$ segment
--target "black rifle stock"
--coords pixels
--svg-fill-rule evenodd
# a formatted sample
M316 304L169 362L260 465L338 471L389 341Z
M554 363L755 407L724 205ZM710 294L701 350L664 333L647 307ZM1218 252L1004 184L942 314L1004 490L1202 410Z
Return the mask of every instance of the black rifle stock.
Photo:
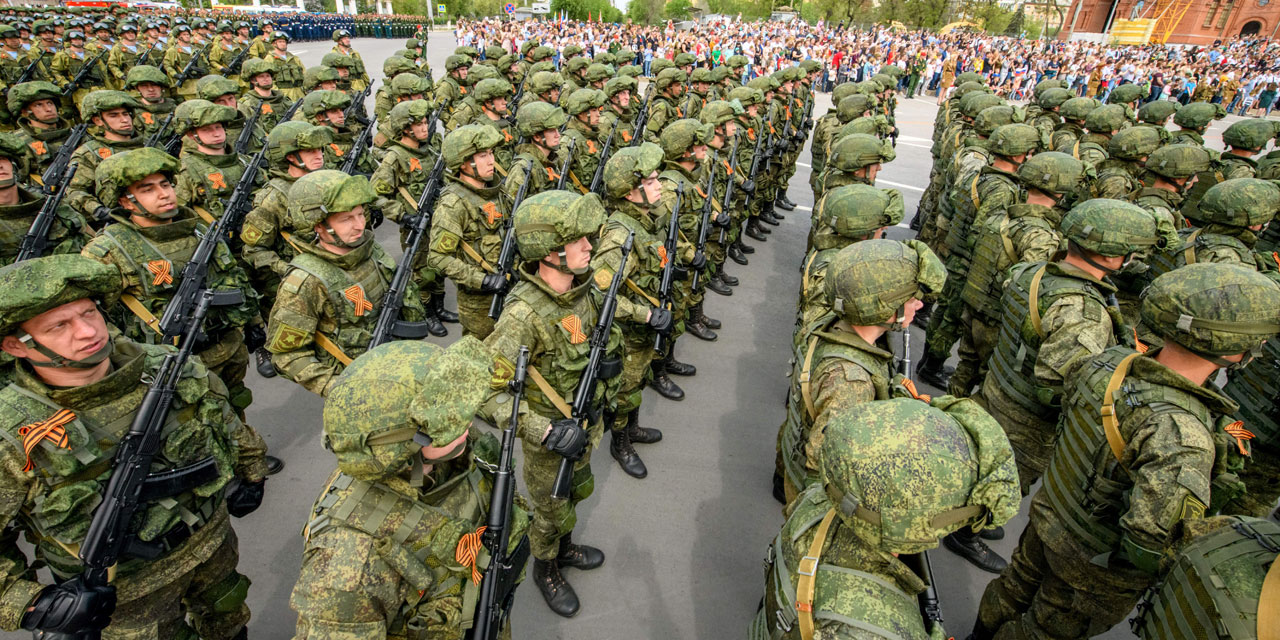
M579 380L571 407L571 418L575 420L585 429L585 423L590 420L591 406L604 357L617 308L617 299L621 285L625 280L625 268L634 243L634 232L628 235L621 248L621 258L601 304L599 316L590 336L590 349L588 363ZM551 491L551 498L564 499L570 495L574 463L567 458L562 458Z
M730 156L728 167L729 174L726 186L726 192L722 202L722 215L727 215L731 209L731 205L735 184L733 178L732 172L737 170L737 164L740 138L734 135L734 141ZM718 236L718 243L723 245L726 241L729 222L727 221L721 224ZM710 190L707 196L711 196Z
M243 63L247 57L250 49L249 44L246 44L242 50L237 55L225 68L224 75L236 75L240 73Z
M88 76L99 62L110 50L104 49L95 57L84 64L68 84L61 88L64 96L70 96Z
M193 53L191 57L181 70L178 76L173 80L173 85L176 90L182 86L190 77L196 68L196 64L201 56L207 56L208 51L213 42L211 42L203 48Z
M570 169L574 151L576 144L576 138L570 138L568 146L564 156L564 160L560 168L560 172L555 189L560 190L564 190Z
M515 235L513 228L513 220L516 210L525 197L531 178L533 166L531 161L527 166L524 175L524 181L518 189L509 213L504 222L504 235L498 259L497 272L503 275L505 284L503 290L494 294L488 313L488 317L494 320L498 319L505 305L505 297L513 283L515 261L517 250Z
M15 262L42 256L47 248L49 232L57 216L56 212L66 192L66 188L61 182L68 181L75 173L79 163L71 163L67 168L56 188L51 192L47 191L56 185L45 183L46 199L40 210L35 217L30 228L22 240Z
M718 163L718 153L713 153L713 157L709 167L709 172L705 196L700 219L699 233L697 241L694 261L697 262L697 256L705 256L705 246L707 242L714 200L714 181ZM698 291L702 269L693 270L691 287L693 291Z
M656 90L649 94L638 113L632 127L634 134L630 146L638 146L643 140L643 136L644 128L647 124L649 112L653 95Z
M603 173L605 165L612 151L612 146L617 130L620 125L620 119L611 130L609 135L600 153L598 165L594 173L588 188L588 193L596 193L603 196L602 190L603 184Z
M254 113L246 122L241 133L234 144L233 149L236 154L246 154L253 139L253 132L260 117L262 112L263 103L260 101L257 106Z
M753 181L760 168L761 154L761 147L765 137L764 127L762 125L761 130L757 136L753 151L752 163L748 173L747 179ZM754 198L754 194L748 194L744 207L749 205Z
M666 256L666 264L663 268L659 283L658 296L659 308L672 312L673 307L675 272L677 264L678 218L683 199L684 183L677 185L675 206L672 211L664 244ZM658 332L655 339L654 350L661 356L665 355L668 347L669 337L667 333Z
M42 191L47 195L53 195L55 185L60 185L63 181L65 176L74 175L75 170L70 168L70 161L75 149L79 146L87 131L88 123L82 123L72 128L64 142L46 169L41 175Z
M361 157L368 149L371 144L377 125L377 118L375 117L367 123L356 138L343 163L341 170L349 175L354 175Z

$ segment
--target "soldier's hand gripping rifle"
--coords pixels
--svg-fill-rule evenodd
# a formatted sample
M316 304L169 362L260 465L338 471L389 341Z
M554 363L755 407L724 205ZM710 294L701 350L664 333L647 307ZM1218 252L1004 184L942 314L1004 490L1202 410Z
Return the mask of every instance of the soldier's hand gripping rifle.
M362 156L368 149L371 144L377 125L377 119L376 117L369 121L355 139L351 148L348 152L341 169L345 174L352 175L356 174L357 166Z
M145 64L159 67L162 66L163 61L162 60L158 63L153 65L149 59L150 55L155 52L157 48L161 45L162 41L157 40L148 50L136 59L135 66Z
M571 407L570 416L583 428L593 420L591 404L594 400L596 387L599 380L601 367L604 362L610 335L617 308L617 298L621 287L626 278L626 265L634 244L634 231L623 242L619 263L601 303L599 316L589 338L590 349L588 361L579 380ZM549 495L555 499L567 499L570 493L573 473L573 461L563 457Z
M351 104L344 113L344 122L349 122L354 121L367 126L370 121L367 114L365 102L369 94L370 88L368 86L353 98Z
M58 187L63 182L65 177L75 175L75 169L70 168L70 161L75 149L79 146L87 131L88 123L82 123L72 128L68 136L41 176L42 192L46 195L52 195Z
M752 163L748 172L747 181L753 182L760 168L762 152L762 144L766 136L762 127L760 134L756 137L756 141L753 150ZM744 207L751 203L755 193L749 193Z
M174 79L173 84L175 89L180 87L191 77L198 67L196 66L200 57L207 54L209 47L213 44L211 42L200 50L195 52L181 70L178 76Z
M18 77L15 82L8 86L13 86L30 81L40 61L48 52L42 50L22 72ZM6 88L6 94L8 89Z
M564 190L570 169L574 151L576 144L576 138L570 138L568 146L565 152L564 160L560 168L559 176L556 184L555 189L560 190Z
M240 73L243 63L248 56L250 47L247 44L228 65L223 70L221 74L225 76L236 75Z
M57 210L66 192L66 184L75 173L78 163L71 163L66 169L58 183L45 183L44 188L47 194L44 203L34 219L31 226L21 242L19 251L16 258L16 262L42 256L47 248L49 231L57 217Z
M718 153L713 153L713 157L709 167L709 172L702 210L693 266L705 261L705 248L711 223L711 215L713 211L714 199L713 191L715 176L718 164ZM693 271L691 287L694 292L698 290L703 269L694 267ZM721 215L727 216L727 209Z
M442 185L444 165L443 154L439 154L417 203L417 213L410 220L402 221L409 229L405 244L405 251L393 274L387 290L383 297L381 309L368 348L371 349L394 338L416 339L427 336L426 324L422 322L409 322L398 319L403 304L404 294L412 276L415 259L429 234L433 209Z
M722 219L717 220L717 226L719 226L718 243L723 245L726 241L727 235L727 231L731 223L728 212L731 211L731 204L735 185L732 172L737 168L737 163L740 137L734 135L734 141L730 156L728 167L728 177L725 195L722 202ZM708 198L712 195L708 190Z
M253 133L262 112L264 103L260 101L257 106L254 113L246 122L241 133L233 145L233 149L236 154L243 154L247 153L253 138Z
M160 148L170 155L176 158L180 151L181 147L181 134L176 133L170 134L176 113L176 110L169 113L161 123L161 125L145 140L144 145L150 147Z
M116 565L135 537L129 532L136 514L145 501L171 495L165 491L158 496L148 495L169 484L162 474L154 479L150 477L152 462L161 444L161 437L183 368L191 356L205 316L218 294L206 289L196 297L196 303L179 332L185 335L179 348L166 354L149 387L128 430L119 443L110 477L100 503L96 508L78 554L85 570L75 578L88 588L102 588L108 584L109 571ZM217 478L217 466L211 458L187 468L192 478L203 476L203 484ZM69 634L44 633L41 637L48 639L98 640L101 636L100 628Z
M490 561L480 584L473 627L467 636L468 640L497 640L513 604L517 578L523 569L529 554L528 537L523 537L512 552L508 554L508 542L516 481L513 475L513 455L521 401L527 372L529 353L528 347L521 345L515 367L515 375L508 385L512 400L511 416L501 435L501 451L490 494L488 518L481 541L489 552Z
M302 106L303 98L299 98L289 107L278 122L286 122L290 121L301 106Z
M684 183L677 185L675 206L671 213L664 245L666 263L662 270L659 283L658 296L659 308L674 313L674 284L678 259L677 255L678 247L678 218L683 199ZM669 346L669 332L658 332L654 344L654 349L661 357L665 355Z
M635 133L629 146L638 146L643 140L643 136L644 128L647 124L652 99L654 92L651 92L644 102L635 119L632 129Z
M95 67L110 50L104 48L98 55L84 64L68 84L61 88L64 96L70 96L89 75L93 71Z
M505 284L502 290L493 295L488 315L490 319L497 320L501 314L505 304L505 297L513 282L515 262L517 247L513 225L514 213L525 197L530 183L533 166L531 161L526 167L524 175L524 181L518 189L509 213L504 222L504 233L497 264L497 272L503 276Z
M526 72L522 77L520 82L509 104L519 105L524 92L526 83L530 74Z
M603 173L605 165L612 151L612 147L615 136L620 125L620 121L616 121L602 149L599 157L599 161L588 188L588 193L596 193L603 197Z

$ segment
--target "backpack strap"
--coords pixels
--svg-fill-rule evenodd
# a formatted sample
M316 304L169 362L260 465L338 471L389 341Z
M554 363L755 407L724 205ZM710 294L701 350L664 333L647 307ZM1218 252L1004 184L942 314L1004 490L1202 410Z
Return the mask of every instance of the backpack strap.
M815 334L810 339L809 345L806 352L799 378L800 388L805 410L811 420L816 418L817 414L812 395L811 378L811 369L813 362L813 357L820 337Z
M801 559L797 568L798 579L796 601L799 629L802 640L812 640L814 636L813 604L815 599L816 583L816 575L822 550L831 525L837 513L834 508L829 509L819 525L814 538L809 547L807 555Z
M1046 337L1042 327L1042 320L1039 308L1039 291L1041 281L1046 271L1047 263L1041 265L1032 278L1029 289L1029 318L1033 328L1042 340Z
M1134 360L1142 354L1136 352L1126 356L1118 363L1105 388L1100 413L1105 434L1109 445L1116 459L1120 461L1126 444L1118 428L1118 421L1115 410L1115 402L1114 395L1118 391Z
M1271 566L1266 575L1259 596L1257 614L1257 640L1280 640L1280 562L1272 562Z
M1195 245L1197 240L1203 229L1198 227L1188 236L1185 242L1185 247L1183 253L1185 264L1192 264L1196 263L1196 258Z

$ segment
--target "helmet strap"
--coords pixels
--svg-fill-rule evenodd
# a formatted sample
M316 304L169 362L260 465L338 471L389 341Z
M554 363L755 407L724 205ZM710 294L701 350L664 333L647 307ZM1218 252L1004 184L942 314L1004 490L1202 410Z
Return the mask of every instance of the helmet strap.
M358 248L367 242L371 235L368 231L362 232L361 236L354 242L348 242L341 239L331 226L326 225L324 229L331 238L324 242L341 248L352 249Z
M130 212L142 217L154 220L160 220L162 221L169 220L176 216L179 210L176 206L169 215L164 215L156 214L149 211L144 207L141 204L132 193L127 193L125 197L133 203L136 208L136 212Z
M34 367L87 369L96 366L109 357L113 351L114 340L109 336L106 344L96 352L85 358L77 360L70 359L58 354L39 343L29 333L23 332L17 336L21 342L48 358L50 362L42 362L26 359L29 364Z

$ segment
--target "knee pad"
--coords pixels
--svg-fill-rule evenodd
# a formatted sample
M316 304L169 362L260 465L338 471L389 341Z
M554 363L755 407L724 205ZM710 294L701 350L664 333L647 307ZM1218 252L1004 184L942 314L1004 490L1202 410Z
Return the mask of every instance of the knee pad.
M215 613L233 613L245 605L247 598L247 592L251 582L247 577L237 572L233 571L224 578L196 596L200 601L208 605Z

